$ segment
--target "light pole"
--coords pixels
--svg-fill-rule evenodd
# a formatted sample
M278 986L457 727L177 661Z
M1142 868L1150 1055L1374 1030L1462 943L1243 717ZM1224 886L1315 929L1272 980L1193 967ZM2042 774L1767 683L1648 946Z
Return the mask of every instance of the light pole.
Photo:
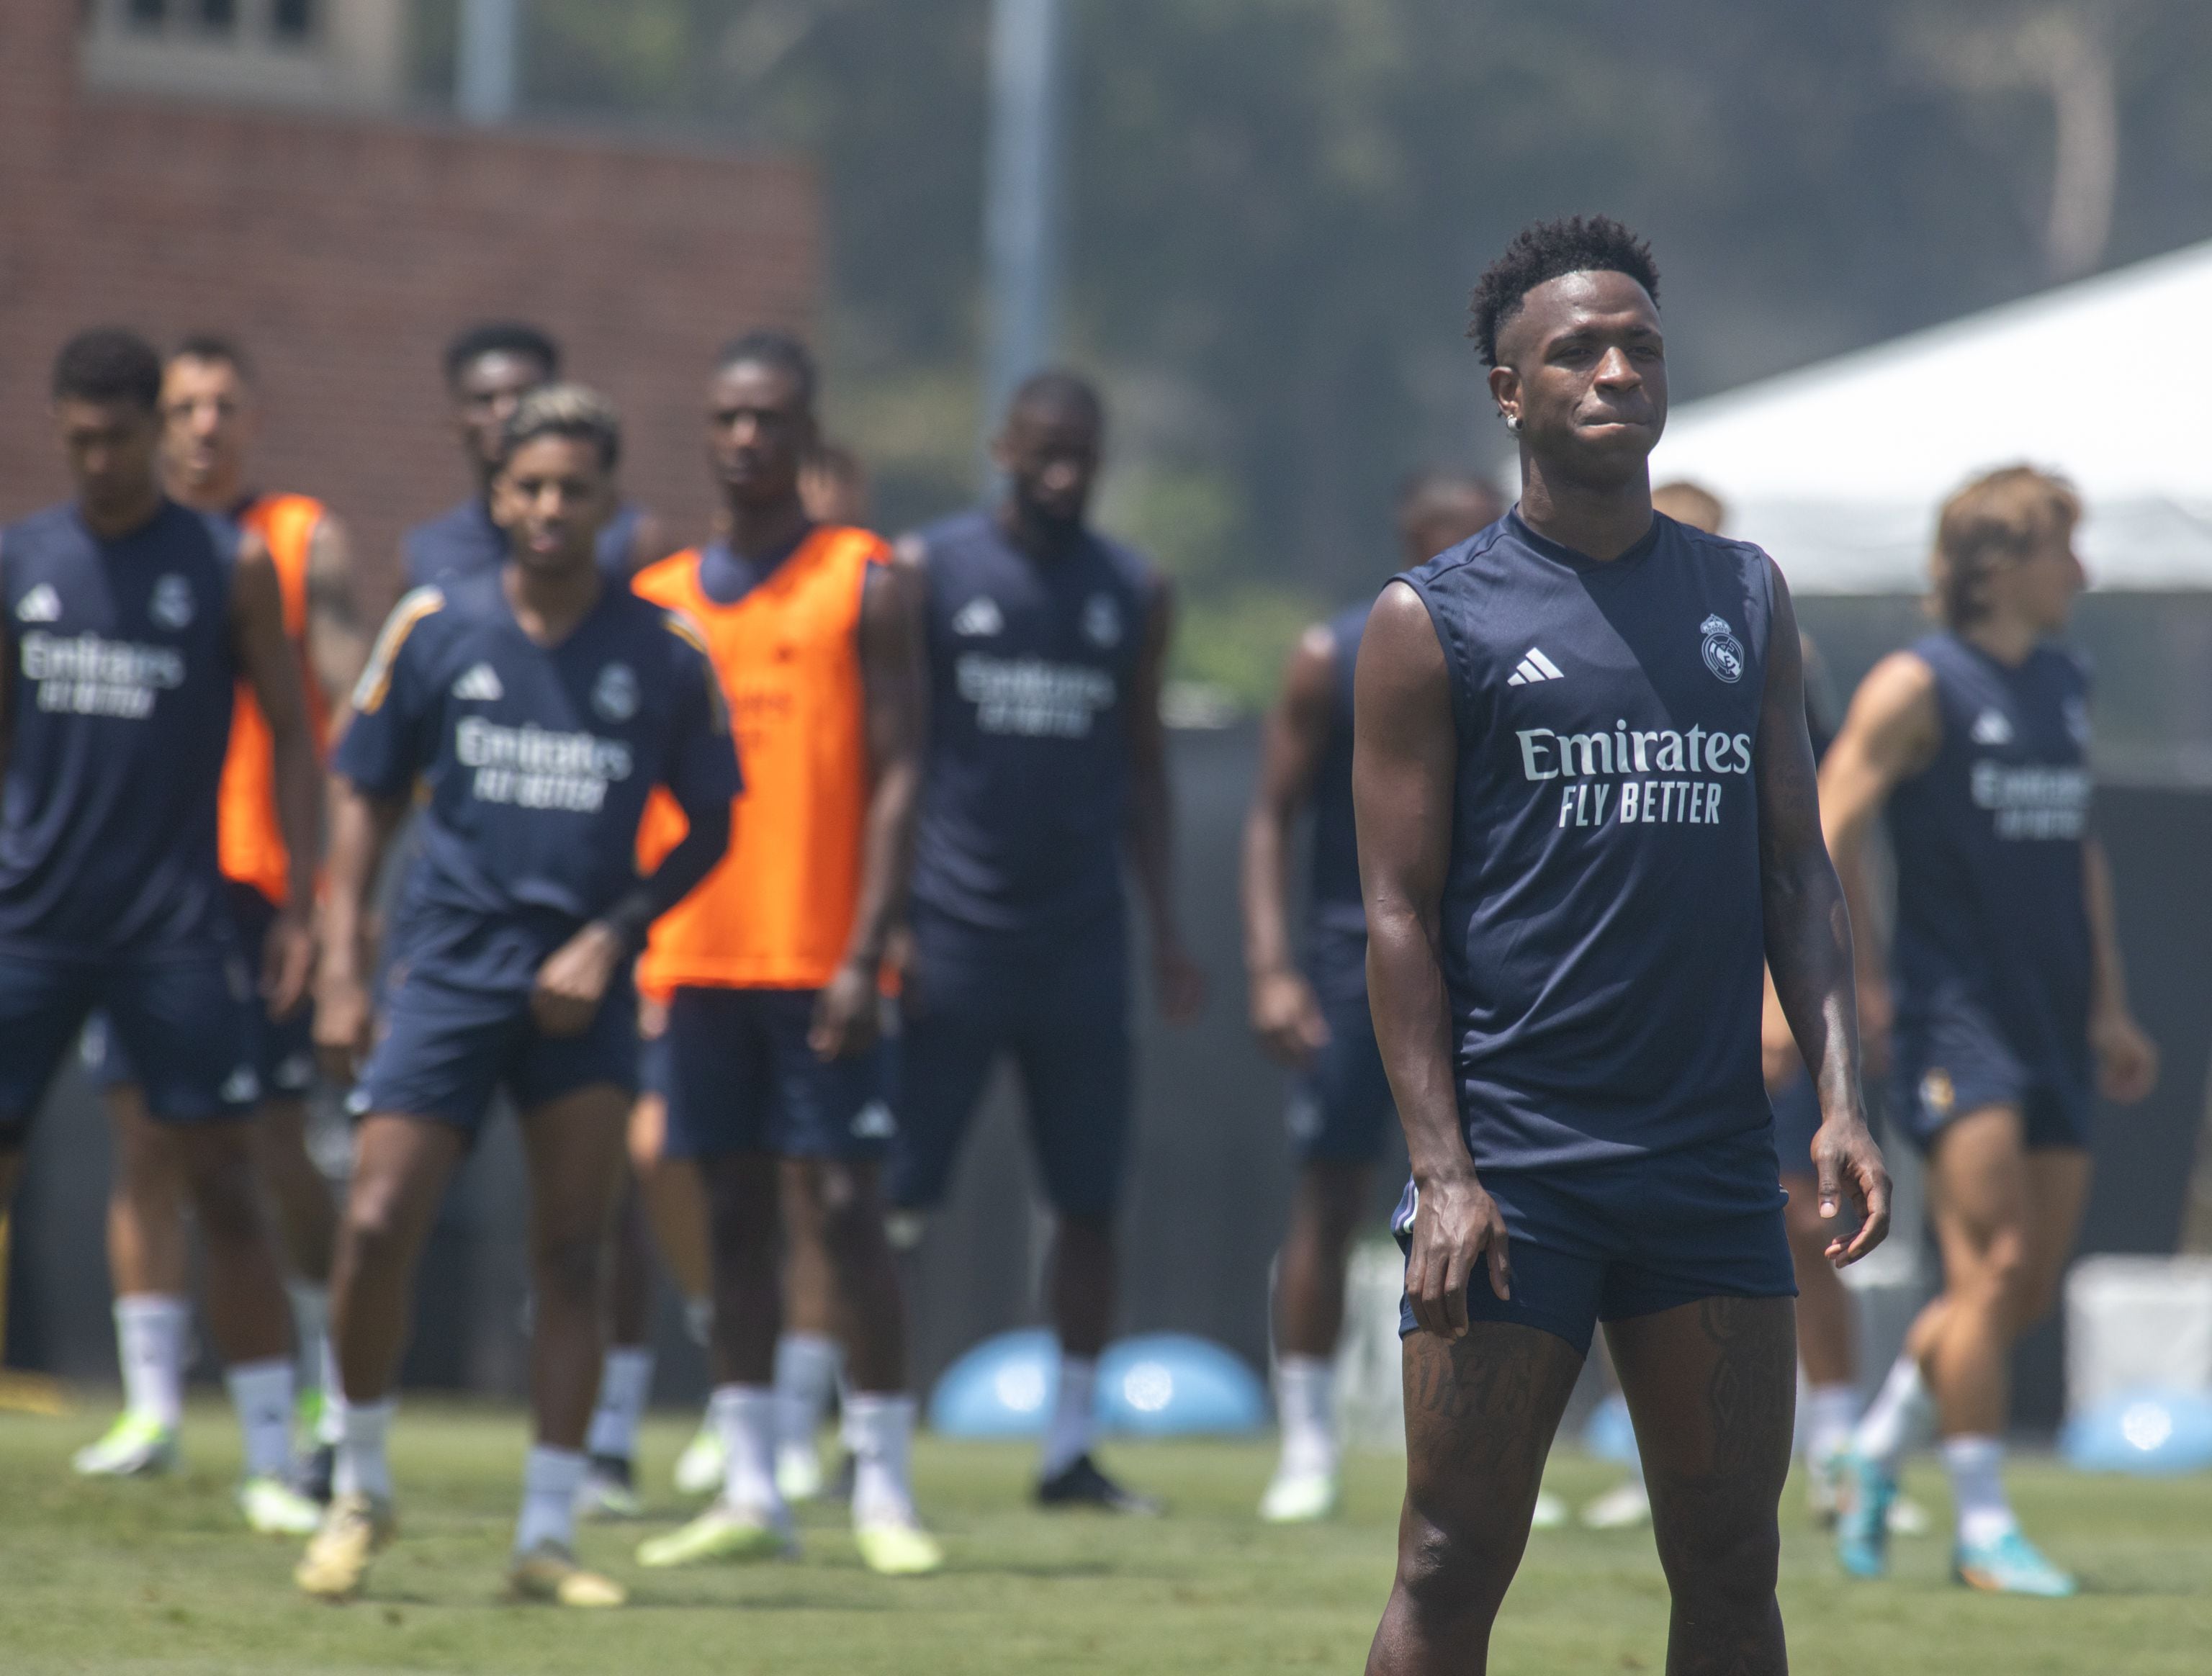
M517 96L520 0L463 0L460 14L455 106L464 120L477 125L493 125L507 120L514 112Z
M1015 386L1047 361L1054 346L1060 264L1062 84L1062 0L994 0L989 47L989 124L986 166L984 226L987 339L984 361L982 478L988 493L996 480L988 458L988 438Z

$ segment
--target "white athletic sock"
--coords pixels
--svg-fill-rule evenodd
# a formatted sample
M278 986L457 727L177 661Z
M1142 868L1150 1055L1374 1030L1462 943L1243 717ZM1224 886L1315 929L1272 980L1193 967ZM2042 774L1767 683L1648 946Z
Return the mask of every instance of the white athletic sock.
M295 1279L285 1283L294 1320L299 1383L301 1389L323 1389L326 1363L325 1350L328 1339L329 1299L327 1287Z
M1958 1540L1963 1545L1978 1545L1996 1541L2017 1527L2017 1522L2005 1494L2001 1479L2002 1446L1997 1438L1984 1436L1960 1435L1944 1439L1940 1448L1951 1482L1957 1519Z
M844 1408L843 1434L855 1457L855 1476L852 1504L854 1524L861 1528L888 1524L913 1526L916 1521L910 1482L910 1452L916 1407L915 1399L905 1393L849 1393Z
M1276 1385L1282 1444L1281 1467L1285 1472L1334 1473L1337 1459L1333 1408L1333 1363L1326 1358L1304 1355L1285 1355L1278 1359Z
M835 1339L817 1333L787 1333L780 1337L775 1352L775 1379L779 1412L778 1436L781 1446L812 1448L828 1407L830 1394L836 1385L842 1361L841 1349Z
M334 1346L326 1334L322 1345L322 1408L315 1435L316 1445L335 1448L343 1435L343 1413L346 1405L342 1379L337 1368Z
M708 1348L710 1344L714 1311L711 1297L703 1295L685 1299L684 1306L684 1316L687 1335L702 1348Z
M250 1479L282 1473L288 1463L289 1456L289 1430L294 1402L295 1369L289 1357L231 1366L226 1371L226 1382L242 1433L246 1476Z
M605 1356L597 1404L585 1444L589 1454L630 1460L635 1453L636 1433L648 1400L654 1365L653 1351L643 1347L610 1348Z
M513 1550L518 1556L527 1555L549 1540L566 1549L573 1548L574 1503L586 1473L586 1457L582 1452L535 1445L528 1451L526 1460L523 1495Z
M710 1399L709 1413L724 1448L726 1460L723 1498L730 1508L766 1517L778 1526L787 1522L787 1513L775 1484L774 1467L776 1402L773 1388L729 1385L715 1388Z
M184 1348L189 1330L191 1309L186 1298L163 1294L133 1294L116 1297L113 1312L127 1412L174 1430L181 1418Z
M337 1441L332 1487L336 1495L360 1494L386 1501L392 1497L392 1483L386 1453L386 1442L397 1401L388 1397L381 1401L362 1404L346 1402L341 1406L341 1436Z
M1809 1386L1806 1394L1806 1453L1809 1460L1818 1462L1849 1446L1857 1412L1856 1388L1847 1383Z
M1904 1454L1916 1442L1931 1406L1924 1381L1916 1359L1908 1353L1899 1356L1853 1435L1853 1446L1857 1453L1893 1474Z
M1058 1390L1054 1412L1043 1446L1041 1461L1041 1477L1053 1479L1090 1450L1096 1431L1094 1405L1097 1360L1062 1353L1060 1359Z

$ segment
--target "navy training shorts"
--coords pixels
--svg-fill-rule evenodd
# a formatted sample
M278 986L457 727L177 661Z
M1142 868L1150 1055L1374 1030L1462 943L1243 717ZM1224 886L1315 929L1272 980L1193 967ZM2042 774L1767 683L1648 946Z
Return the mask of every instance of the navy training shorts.
M2090 1144L2094 1098L2092 1078L2086 1061L2086 1042L2075 1068L2032 1069L1984 1011L1954 997L1912 1017L1900 1017L1894 1029L1893 1109L1901 1114L1914 1143L1924 1154L1952 1120L1995 1105L2020 1111L2027 1150L2087 1149Z
M665 1032L646 1044L645 1085L667 1100L665 1156L695 1159L750 1151L804 1158L871 1160L882 1156L896 1128L887 1084L888 1045L880 1040L866 1054L823 1061L805 1041L818 990L680 987L670 997Z

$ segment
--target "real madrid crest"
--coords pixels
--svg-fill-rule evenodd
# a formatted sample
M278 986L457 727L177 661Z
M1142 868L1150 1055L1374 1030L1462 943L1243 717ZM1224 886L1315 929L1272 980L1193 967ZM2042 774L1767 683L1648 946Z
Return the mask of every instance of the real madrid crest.
M182 575L169 573L159 578L155 586L149 604L149 614L156 623L173 631L179 631L189 626L195 614L195 602L190 585Z
M1731 685L1740 681L1745 670L1745 656L1742 646L1734 635L1729 622L1717 615L1709 615L1700 625L1703 661L1715 677Z
M635 674L627 665L618 662L605 665L598 677L592 696L592 706L600 717L610 723L623 723L635 715L639 701L639 689Z
M1101 592L1091 595L1083 610L1082 631L1093 644L1102 648L1110 648L1119 644L1123 635L1122 616L1119 604L1110 594Z

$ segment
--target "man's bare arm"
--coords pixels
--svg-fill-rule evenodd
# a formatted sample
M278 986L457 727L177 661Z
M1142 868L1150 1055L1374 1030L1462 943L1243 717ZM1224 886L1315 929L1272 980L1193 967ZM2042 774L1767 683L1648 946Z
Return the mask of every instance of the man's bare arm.
M1158 580L1146 612L1144 639L1126 707L1130 777L1126 844L1151 929L1156 987L1162 1015L1171 1023L1188 1023L1203 1007L1204 980L1183 944L1174 898L1172 798L1167 774L1165 727L1159 710L1173 622L1172 593L1167 582Z
M1239 880L1252 1026L1268 1054L1285 1064L1303 1067L1328 1041L1328 1033L1312 991L1291 957L1288 903L1292 828L1310 801L1319 763L1328 750L1337 683L1335 645L1327 626L1308 628L1285 664L1280 695L1264 723L1258 776L1243 833Z
M372 962L366 926L384 852L410 807L405 797L370 798L342 777L333 776L329 784L330 842L326 862L326 886L320 908L314 1032L319 1051L332 1079L349 1083L368 1046L370 1016L366 975Z
M1355 680L1353 792L1368 932L1367 976L1376 1037L1407 1139L1418 1199L1405 1287L1421 1330L1455 1339L1468 1331L1467 1287L1476 1266L1487 1258L1490 1284L1501 1299L1510 1294L1510 1266L1504 1220L1479 1181L1462 1133L1451 1047L1450 1011L1442 965L1441 902L1449 864L1456 771L1456 735L1447 662L1425 605L1410 586L1393 581L1377 601L1363 636Z
M282 1017L303 1000L312 974L312 927L317 869L321 857L321 773L295 655L285 623L281 589L274 565L260 537L249 533L242 538L233 574L231 618L235 654L267 721L271 735L275 805L289 859L288 897L264 950L263 990L273 1014Z
M2133 1103L2148 1096L2156 1084L2159 1063L2157 1048L2135 1020L2129 1000L2124 959L2118 940L2111 869L2101 841L2093 835L2084 841L2085 905L2091 933L2092 976L2090 1037L2098 1059L2100 1092L2119 1103Z
M317 523L310 538L306 579L306 649L307 666L323 696L333 740L341 731L353 689L367 663L381 616L372 615L371 607L389 591L389 582L368 580L362 576L344 525L327 512Z
M1850 917L1822 837L1818 778L1805 719L1801 646L1787 585L1769 562L1774 610L1768 636L1768 664L1755 756L1763 914L1767 963L1776 994L1818 1090L1823 1120L1813 1147L1821 1216L1836 1216L1845 1190L1859 1201L1863 1218L1852 1239L1831 1242L1827 1254L1838 1264L1856 1260L1878 1244L1887 1233L1889 1188L1887 1175L1866 1125L1861 1090Z

